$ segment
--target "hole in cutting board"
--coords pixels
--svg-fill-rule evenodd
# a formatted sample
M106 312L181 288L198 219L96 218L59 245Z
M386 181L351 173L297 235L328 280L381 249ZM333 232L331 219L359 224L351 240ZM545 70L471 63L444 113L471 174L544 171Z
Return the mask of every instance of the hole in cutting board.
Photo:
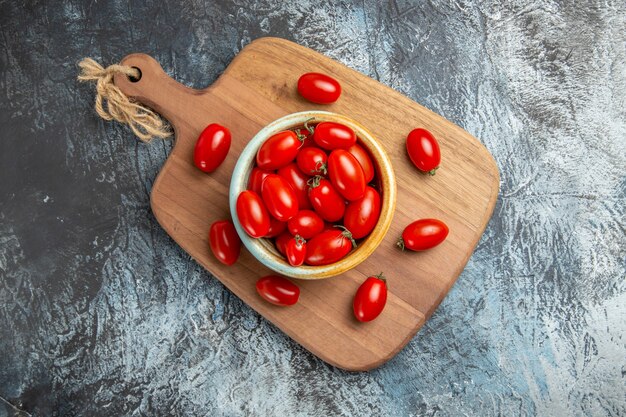
M142 76L142 71L137 67L133 66L132 68L137 70L139 74L138 77L136 77L128 76L129 81L135 83L141 80Z

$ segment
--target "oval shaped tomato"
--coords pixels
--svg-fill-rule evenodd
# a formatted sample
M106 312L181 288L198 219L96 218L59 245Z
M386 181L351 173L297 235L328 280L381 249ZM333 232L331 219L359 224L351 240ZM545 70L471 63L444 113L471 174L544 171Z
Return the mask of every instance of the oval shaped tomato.
M346 229L341 230L338 228L335 230L330 230L324 231L315 236L307 242L307 248L305 262L308 265L317 266L330 264L338 261L348 254L356 244L350 232Z
M277 237L276 238L274 242L277 249L282 255L286 255L286 248L287 242L289 242L293 237L293 236L289 231L285 231Z
M438 142L428 130L421 128L417 128L410 132L407 137L406 144L407 151L412 162L419 170L427 172L431 175L435 175L436 170L439 166L441 157L440 156L440 151Z
M297 89L302 97L314 103L321 104L329 104L335 102L341 94L341 86L335 79L327 75L319 73L311 72L303 75L298 79Z
M230 131L225 127L214 123L208 125L201 133L197 140L194 150L194 165L204 172L209 173L217 169L225 159L231 146L231 136Z
M251 237L258 238L265 236L269 230L270 224L270 216L260 196L252 191L246 190L239 194L236 204L237 217L242 227Z
M365 189L364 195L361 199L350 202L347 206L344 217L344 226L352 232L354 239L359 239L369 235L376 225L380 216L381 206L381 199L379 193L373 188L368 185Z
M262 170L262 169L255 167L251 172L248 182L248 190L253 191L259 195L261 195L261 186L263 181L266 177L272 173L271 171Z
M360 164L354 156L347 151L342 149L337 149L332 151L328 158L328 170L330 180L333 186L343 197L349 201L353 201L362 198L364 194L366 184L363 171Z
M309 210L301 210L293 217L287 223L289 231L293 236L298 235L307 240L321 232L324 228L324 221L316 212Z
M307 182L310 177L304 174L298 167L296 163L291 163L277 170L277 174L284 178L291 186L296 194L299 209L308 209L312 207L308 197L308 187Z
M310 175L318 175L327 173L327 153L320 148L312 146L301 149L297 156L296 160L298 168L304 173Z
M267 170L274 170L288 164L294 160L302 143L294 131L284 131L276 134L267 139L261 146L257 152L256 158L257 166L262 169Z
M357 139L354 131L349 127L339 123L333 122L321 122L315 128L313 138L316 144L320 147L327 150L340 149L346 149L355 144Z
M299 287L284 277L275 275L271 275L260 278L257 282L256 287L257 293L265 300L275 305L282 306L288 306L296 304L299 298L300 292Z
M406 248L415 251L427 250L436 246L443 242L446 238L449 232L447 225L443 222L437 219L420 219L408 225L404 230L400 239L398 240L397 245L403 250Z
M273 238L283 233L287 228L287 222L280 221L276 219L272 216L270 216L270 226L268 232L264 237L267 238Z
M215 257L222 263L226 265L231 265L235 263L240 255L241 245L241 241L232 222L229 220L221 220L213 223L210 228L209 237L210 248Z
M299 211L298 202L296 194L285 178L276 174L269 174L262 183L262 198L269 213L278 220L285 222L294 216Z
M355 144L350 147L346 149L351 155L355 157L359 163L362 169L364 174L365 182L367 183L371 182L375 175L375 169L372 161L367 150L358 144Z
M386 281L382 273L379 275L368 277L358 289L353 300L353 311L357 320L361 322L367 322L373 320L380 315L385 306L387 298L387 286Z
M309 199L314 210L318 214L325 220L329 222L334 222L339 220L344 216L345 210L345 202L341 195L335 190L330 182L322 177L317 176L309 179Z
M299 266L303 264L305 259L306 251L306 242L301 236L297 235L290 239L287 243L285 247L285 255L289 264L293 266Z

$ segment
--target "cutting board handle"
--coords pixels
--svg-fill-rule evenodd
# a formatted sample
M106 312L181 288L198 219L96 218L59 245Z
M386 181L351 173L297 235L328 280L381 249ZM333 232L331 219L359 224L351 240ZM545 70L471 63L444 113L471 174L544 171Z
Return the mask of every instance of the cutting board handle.
M137 68L141 73L140 80L132 80L123 74L116 74L114 80L116 86L127 96L151 108L171 123L175 129L181 125L180 115L193 114L194 107L200 104L197 100L201 92L178 83L166 74L159 63L149 55L138 53L126 56L120 64Z

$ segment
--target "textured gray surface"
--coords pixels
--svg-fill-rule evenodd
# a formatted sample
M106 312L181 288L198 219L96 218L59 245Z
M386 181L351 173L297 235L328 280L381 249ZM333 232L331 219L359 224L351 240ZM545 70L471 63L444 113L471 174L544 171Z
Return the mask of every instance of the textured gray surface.
M163 4L159 1L107 2L45 2L24 6L0 0L0 373L0 397L31 415L408 415L539 415L614 416L626 414L626 270L625 208L626 188L626 8L623 1L574 2L486 2L436 1L425 3L299 2L277 6L275 1ZM108 65L135 51L153 54L172 77L199 88L213 81L247 42L266 34L287 38L326 54L389 85L462 126L483 141L498 163L502 178L500 199L485 235L455 287L423 330L389 363L373 372L353 374L334 369L312 356L266 322L201 269L159 228L149 209L149 188L172 146L170 142L138 143L125 127L98 120L92 109L93 90L75 82L77 60L89 55ZM0 416L18 414L14 407L0 405Z

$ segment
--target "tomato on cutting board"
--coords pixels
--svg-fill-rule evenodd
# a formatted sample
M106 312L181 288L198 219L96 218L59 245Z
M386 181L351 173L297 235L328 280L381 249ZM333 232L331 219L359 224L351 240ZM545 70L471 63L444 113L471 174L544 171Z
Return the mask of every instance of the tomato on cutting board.
M341 86L335 79L327 75L319 73L311 72L302 75L299 79L297 85L297 89L302 97L314 103L321 104L329 104L335 102L341 94Z
M431 175L434 175L439 166L441 159L439 145L436 139L428 130L421 128L417 128L410 132L406 141L406 148L409 156L412 162L418 169Z
M445 240L449 232L447 225L443 222L437 219L420 219L408 225L404 230L401 237L396 244L403 250L408 249L415 251L423 251L435 247Z
M353 300L353 311L357 321L364 322L372 321L380 315L385 306L387 298L387 287L386 280L381 272L380 274L368 277L358 289Z
M282 276L270 275L261 278L257 281L256 286L257 293L265 300L272 304L280 306L288 306L296 304L299 298L300 290L298 286Z
M241 246L241 241L232 222L229 220L221 220L213 223L210 228L209 237L210 248L215 257L222 263L229 266L234 264L237 260L240 254Z
M193 159L196 167L206 173L210 173L216 170L222 163L225 159L229 151L231 144L231 132L225 127L214 123L208 125L201 133L197 140L194 150Z

